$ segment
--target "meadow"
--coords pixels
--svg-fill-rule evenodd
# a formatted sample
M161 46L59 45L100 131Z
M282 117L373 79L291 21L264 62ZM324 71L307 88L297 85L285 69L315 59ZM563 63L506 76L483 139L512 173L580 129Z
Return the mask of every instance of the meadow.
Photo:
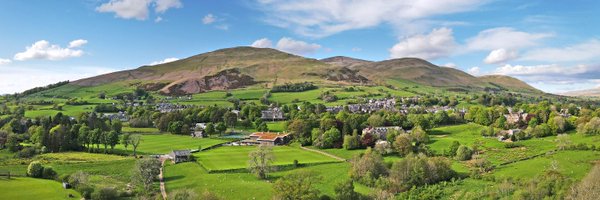
M197 162L209 171L214 171L238 169L245 169L248 165L247 163L249 159L249 153L257 148L256 146L225 146L203 151L194 154ZM294 160L298 160L299 164L311 164L320 163L339 162L338 160L321 154L300 149L295 147L285 146L275 146L273 149L274 160L273 165L292 165Z
M37 199L52 200L75 199L79 199L80 197L79 193L71 189L63 189L61 183L53 180L39 179L24 177L16 177L9 180L4 178L0 178L0 191L2 191L2 195L1 199L5 199L9 200L16 199ZM69 194L74 196L73 198L69 198Z
M146 155L155 154L166 154L174 150L193 149L197 149L200 147L204 149L216 145L227 142L229 141L224 139L204 138L192 138L191 136L183 135L161 134L141 134L142 140L139 145L137 151L138 154ZM118 144L114 149L120 151L125 151L132 154L132 147L130 144L126 149L123 144Z

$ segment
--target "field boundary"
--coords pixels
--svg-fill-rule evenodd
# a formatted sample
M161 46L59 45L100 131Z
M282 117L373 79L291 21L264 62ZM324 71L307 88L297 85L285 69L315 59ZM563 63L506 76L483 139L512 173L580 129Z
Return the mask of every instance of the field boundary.
M300 148L304 150L310 151L312 152L319 153L326 156L333 158L339 161L347 162L348 160L345 159L328 153L326 152L321 151L316 149L312 149L304 147L301 146Z

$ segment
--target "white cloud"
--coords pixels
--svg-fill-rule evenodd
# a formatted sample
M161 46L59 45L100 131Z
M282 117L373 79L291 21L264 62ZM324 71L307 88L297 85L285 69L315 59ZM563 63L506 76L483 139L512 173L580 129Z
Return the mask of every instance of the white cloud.
M513 65L507 64L496 69L494 73L499 74L505 75L528 76L535 76L546 75L550 79L556 79L561 78L556 76L581 75L581 74L592 73L595 71L600 71L597 67L588 65L578 65L570 67L566 67L555 64L545 65L534 65L530 66L522 65Z
M431 23L437 24L446 23L443 21L434 23L434 21L428 19L432 17L455 13L470 11L487 2L486 1L474 0L408 0L400 1L378 0L361 1L355 0L350 1L336 0L257 0L260 9L266 13L265 21L272 25L285 28L290 29L299 34L311 37L323 37L349 30L367 28L377 26L381 24L390 24L400 32L414 33L411 29L415 28L420 29L432 25Z
M481 71L480 67L473 67L469 69L468 68L467 73L468 73L474 76L477 76L481 74Z
M130 19L145 20L148 18L149 12L148 7L153 0L111 0L108 2L103 4L96 8L96 11L101 12L114 12L116 17L119 17L125 19Z
M313 53L320 49L321 45L313 43L312 44L302 41L286 37L282 37L277 43L274 48L278 49L278 50L290 53L299 55L303 55ZM251 44L252 47L261 48L273 48L273 42L267 38L262 38L255 41Z
M254 41L251 45L252 47L263 48L272 48L272 41L267 38L261 38L261 39Z
M596 39L594 39L578 44L561 48L546 48L536 49L526 52L521 60L539 61L550 62L558 62L581 61L585 61L595 59L597 60L600 56L600 40Z
M22 91L36 87L43 86L61 81L69 80L73 81L78 79L109 73L117 70L101 67L67 67L63 66L59 67L54 67L34 68L27 66L15 66L17 67L4 68L0 74L0 94L9 94Z
M433 29L429 34L425 35L421 34L412 36L401 41L395 45L390 49L390 57L394 58L409 57L416 57L424 59L434 59L444 57L450 55L456 47L456 43L453 36L452 30L448 28Z
M22 61L34 59L57 60L62 60L67 58L78 57L82 56L84 54L83 50L77 49L72 49L71 47L63 48L58 45L51 45L47 40L41 40L36 42L30 46L26 47L26 51L18 53L14 55L14 59L17 60ZM70 43L70 46L74 44L76 47L80 47L88 41L82 40L75 40Z
M519 56L518 55L517 51L504 49L505 48L500 48L502 49L497 49L490 52L488 56L484 59L484 62L488 64L493 64L504 63L511 60L515 59Z
M77 48L81 47L86 44L88 43L88 41L83 39L79 39L77 40L71 41L68 48Z
M167 11L168 9L173 8L181 8L183 5L180 0L156 0L155 5L156 3L155 11L158 13L163 13Z
M534 46L538 45L539 41L545 38L551 37L554 35L550 33L530 33L519 31L509 27L501 27L489 29L482 31L476 36L467 40L466 48L469 50L483 50L510 49L517 49Z
M166 63L173 62L179 60L179 58L170 57L172 58L167 58L163 60L159 61L155 61L149 64L150 65L157 65Z
M178 0L110 0L109 2L99 5L101 6L96 7L96 11L104 13L109 12L114 12L116 17L119 17L125 19L129 19L146 20L148 17L150 12L149 9L150 5L154 4L156 13L163 13L172 8L180 8L184 5Z
M295 40L291 38L290 38L285 37L280 39L277 43L276 48L282 51L294 54L302 55L316 52L317 50L321 48L321 46L313 43L311 44L308 43L303 41Z
M205 24L210 24L216 21L216 17L213 16L215 15L209 14L205 16L204 16L202 20L202 23Z
M457 65L454 63L450 62L450 63L443 64L442 66L452 68L457 68Z
M156 17L154 21L155 22L157 23L163 21L163 18L161 17Z
M0 65L10 64L12 61L10 59L6 59L0 58Z

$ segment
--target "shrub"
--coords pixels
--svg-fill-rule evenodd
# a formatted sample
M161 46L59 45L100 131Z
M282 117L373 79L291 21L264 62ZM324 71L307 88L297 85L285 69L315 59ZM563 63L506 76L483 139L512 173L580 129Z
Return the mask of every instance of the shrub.
M187 200L198 199L198 195L192 190L188 189L183 189L185 190L177 190L173 192L169 195L171 197L168 199L177 200Z
M352 134L354 135L346 135L344 136L343 147L348 150L356 149L360 148L360 137L358 134L354 133Z
M112 187L105 187L98 190L97 190L92 193L92 198L95 200L110 200L117 199L118 195L118 193L116 189Z
M27 175L31 177L38 178L42 177L43 170L44 168L41 163L37 161L34 161L30 163L27 170Z
M472 149L464 145L461 145L458 149L455 158L456 159L460 161L470 160L472 156L473 152Z
M54 179L57 175L57 173L52 169L54 168L47 166L49 167L43 167L42 178L49 179Z
M514 143L505 143L504 146L506 148L514 148L523 147L524 145L520 143L516 143L512 142Z

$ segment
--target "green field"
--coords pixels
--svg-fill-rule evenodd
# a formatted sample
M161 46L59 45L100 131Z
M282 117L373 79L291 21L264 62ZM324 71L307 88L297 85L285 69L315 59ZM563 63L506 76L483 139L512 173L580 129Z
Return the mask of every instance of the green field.
M562 174L568 177L579 179L586 175L593 165L593 161L600 159L600 152L586 151L561 151L550 155L543 156L499 167L495 170L494 174L498 177L508 177L529 179L541 174L546 170L551 168L552 162L556 161L558 169Z
M191 189L200 194L205 191L209 191L216 194L224 199L270 199L272 195L272 183L277 179L287 174L295 172L299 170L309 170L317 173L321 180L316 186L321 192L330 196L334 196L334 186L339 182L345 181L349 178L348 173L349 167L349 163L335 163L310 166L292 170L282 171L271 173L268 180L260 180L253 175L248 173L208 173L197 163L188 162L174 165L169 163L165 168L165 179L168 193L180 189ZM365 194L372 192L370 188L359 184L355 184L355 191Z
M71 189L63 189L61 183L53 180L39 179L23 177L18 177L16 178L12 178L8 180L4 178L0 178L0 191L2 191L1 197L0 199L14 200L19 199L37 199L52 200L75 199L79 199L80 195L75 191ZM68 198L69 193L75 197L73 198Z
M194 155L199 163L205 168L210 171L216 170L220 170L243 169L247 167L247 163L249 159L249 153L258 147L253 146L225 146L213 149L196 153ZM284 146L277 146L273 148L274 160L274 165L292 165L294 160L298 160L300 164L326 163L329 162L337 162L337 160L321 154L300 149L300 148Z
M173 150L192 149L196 149L200 146L204 149L215 145L227 142L228 141L223 139L203 138L193 138L190 136L179 135L165 134L146 134L142 136L142 141L138 147L137 152L139 154L164 154L168 153ZM125 148L121 143L114 148L121 151L125 151ZM132 146L130 145L127 149L128 152L132 152Z

